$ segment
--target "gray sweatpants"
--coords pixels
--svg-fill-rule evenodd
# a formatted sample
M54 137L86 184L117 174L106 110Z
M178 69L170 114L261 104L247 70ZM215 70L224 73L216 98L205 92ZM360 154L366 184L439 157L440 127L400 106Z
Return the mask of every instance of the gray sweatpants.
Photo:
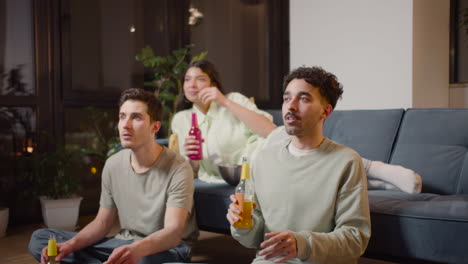
M95 244L89 246L71 254L61 261L61 263L100 264L107 260L110 255L115 248L133 243L133 240L123 240L115 238L105 238ZM54 234L58 243L64 242L70 239L78 233L74 232L46 228L33 231L29 245L29 250L31 254L36 260L40 261L41 252L44 247L47 247L50 234ZM191 247L183 242L178 246L170 250L152 255L146 256L139 261L139 264L159 264L169 262L190 262L190 255Z

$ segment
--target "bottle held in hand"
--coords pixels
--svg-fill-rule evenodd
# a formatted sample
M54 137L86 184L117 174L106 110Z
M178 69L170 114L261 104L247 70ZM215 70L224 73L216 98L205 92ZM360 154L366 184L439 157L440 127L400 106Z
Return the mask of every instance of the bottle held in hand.
M246 157L244 157L242 166L241 175L241 179L235 190L235 195L238 205L241 210L240 217L242 218L236 222L232 225L236 228L250 229L253 228L252 214L253 208L253 195L254 197L253 185L250 178L250 168L249 163Z
M189 136L195 136L195 139L198 140L199 144L198 142L199 149L198 147L198 153L193 155L188 155L189 159L194 160L201 160L203 159L202 144L202 138L201 131L198 126L197 118L196 113L192 113L192 121L191 119L192 124L191 128L189 132Z
M51 234L48 241L48 245L47 252L48 260L47 264L57 264L60 263L55 260L55 259L57 255L57 250L56 239L55 235Z

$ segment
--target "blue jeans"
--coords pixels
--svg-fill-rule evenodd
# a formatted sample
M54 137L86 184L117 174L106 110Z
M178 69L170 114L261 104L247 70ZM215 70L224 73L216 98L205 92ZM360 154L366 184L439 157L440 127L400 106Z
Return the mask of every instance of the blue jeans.
M133 240L123 240L115 238L105 238L94 244L80 250L72 253L60 262L63 263L75 263L100 264L107 260L110 255L115 248L133 243ZM31 254L36 260L40 261L41 252L44 247L47 247L50 234L54 234L58 243L64 242L70 239L78 233L75 232L53 229L40 229L33 232L29 245L29 250ZM144 257L139 262L139 264L159 264L167 262L190 262L190 257L191 247L183 242L178 246L166 251Z

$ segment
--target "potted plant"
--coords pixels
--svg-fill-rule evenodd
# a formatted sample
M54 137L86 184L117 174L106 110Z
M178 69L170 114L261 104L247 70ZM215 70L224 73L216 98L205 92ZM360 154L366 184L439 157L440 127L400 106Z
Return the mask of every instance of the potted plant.
M68 230L74 230L79 216L79 209L82 198L77 194L81 187L79 179L73 173L73 166L79 166L79 157L81 156L79 152L63 149L59 149L55 151L41 153L35 152L22 158L23 172L22 180L30 187L27 192L34 196L38 196L41 203L42 214L44 223L47 227Z
M26 160L26 167L23 169L25 178L28 182L29 186L33 186L29 193L40 198L43 219L46 226L59 229L68 230L74 230L79 216L79 209L82 199L79 192L82 187L83 172L90 173L93 175L99 174L107 158L117 152L119 143L115 118L111 118L109 113L98 109L94 107L86 107L85 110L90 120L80 125L81 129L90 139L80 143L74 142L69 142L62 147L56 147L56 151L40 153L31 153Z
M150 76L151 80L144 83L147 86L154 87L154 93L161 101L164 112L166 115L163 119L162 123L166 137L170 134L169 127L173 116L176 112L177 102L179 94L182 92L182 78L188 66L187 60L190 55L193 44L190 44L183 48L175 50L167 56L156 56L152 48L148 46L142 49L141 53L136 55L136 60L142 62L145 68L149 69L151 72ZM193 57L190 62L201 60L207 56L207 52L203 52L198 55Z

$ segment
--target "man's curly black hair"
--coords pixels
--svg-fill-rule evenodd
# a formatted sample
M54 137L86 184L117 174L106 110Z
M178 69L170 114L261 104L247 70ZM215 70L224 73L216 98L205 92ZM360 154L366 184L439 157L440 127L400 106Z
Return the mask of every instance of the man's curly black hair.
M283 84L283 92L289 83L294 79L304 79L306 82L319 89L320 95L326 99L327 103L331 104L334 109L339 98L341 98L343 92L343 88L342 84L338 82L337 78L335 75L324 70L320 67L299 67L291 72L285 76Z

